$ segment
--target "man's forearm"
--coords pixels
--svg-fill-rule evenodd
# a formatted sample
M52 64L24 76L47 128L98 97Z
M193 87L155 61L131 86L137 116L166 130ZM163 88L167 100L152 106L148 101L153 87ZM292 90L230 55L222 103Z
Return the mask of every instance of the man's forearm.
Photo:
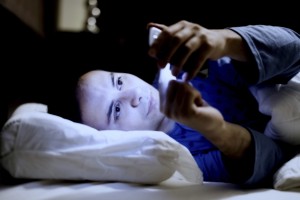
M251 142L251 136L248 130L243 127L239 125L227 122L225 122L223 126L219 129L212 133L206 134L204 134L206 138L212 142L224 155L233 158L239 158L243 156L246 151L250 146Z

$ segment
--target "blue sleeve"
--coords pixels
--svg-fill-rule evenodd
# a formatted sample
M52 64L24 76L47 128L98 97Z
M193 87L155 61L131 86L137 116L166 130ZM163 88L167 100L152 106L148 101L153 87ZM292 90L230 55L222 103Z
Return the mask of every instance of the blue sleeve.
M258 84L266 81L270 81L274 83L285 83L295 75L300 69L300 35L296 32L288 28L264 25L250 25L248 26L228 28L239 34L247 44L253 56L253 63L246 65L237 65L237 69L245 79L249 81L250 84Z
M273 140L269 138L263 134L254 130L248 129L251 134L252 140L251 146L244 156L240 160L230 159L224 156L223 155L223 160L225 167L230 175L231 182L235 182L247 187L273 187L273 175L281 166L295 155L296 155L298 147L289 145L279 141Z
M272 185L273 177L274 173L287 161L295 155L297 151L297 147L289 145L279 141L273 140L269 138L263 134L254 130L249 130L252 134L252 139L254 147L254 158L253 172L249 179L245 183L245 185Z

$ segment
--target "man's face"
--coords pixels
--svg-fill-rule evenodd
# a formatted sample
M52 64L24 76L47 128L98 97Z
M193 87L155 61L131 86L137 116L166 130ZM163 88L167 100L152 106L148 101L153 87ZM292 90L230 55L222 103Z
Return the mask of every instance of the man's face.
M113 129L122 130L157 130L164 116L159 110L159 95L156 88L139 78L133 75L125 73L116 73L99 70L95 70L87 73L82 76L79 81L78 92L78 99L83 123L99 130Z

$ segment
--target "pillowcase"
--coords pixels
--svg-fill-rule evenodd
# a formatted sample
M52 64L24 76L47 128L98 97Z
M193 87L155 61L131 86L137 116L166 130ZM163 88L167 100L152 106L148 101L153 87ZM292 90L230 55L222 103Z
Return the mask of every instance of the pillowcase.
M297 188L300 188L300 153L287 162L276 172L274 176L274 180L273 185L274 183L274 188L280 190L289 190Z
M30 103L24 104L17 108L10 119L6 122L2 130L1 137L1 163L4 169L8 171L14 178L39 179L85 180L100 181L116 181L155 184L165 180L169 178L177 172L186 180L190 182L199 183L203 183L202 173L188 150L183 146L164 133L157 131L131 131L109 130L99 131L91 127L65 119L61 117L47 113L47 105Z
M300 145L300 136L299 132L300 128L300 88L300 72L290 80L287 84L267 85L262 84L258 86L254 86L250 89L257 100L259 105L259 110L264 114L271 116L270 122L268 123L264 132L268 137L286 142L295 145Z

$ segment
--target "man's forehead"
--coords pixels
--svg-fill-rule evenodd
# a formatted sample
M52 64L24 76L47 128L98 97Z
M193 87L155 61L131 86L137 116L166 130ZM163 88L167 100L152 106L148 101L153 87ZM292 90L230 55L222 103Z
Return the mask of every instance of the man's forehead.
M91 85L95 87L98 87L111 88L112 86L113 73L104 71L96 71L87 78L90 80L86 81Z

